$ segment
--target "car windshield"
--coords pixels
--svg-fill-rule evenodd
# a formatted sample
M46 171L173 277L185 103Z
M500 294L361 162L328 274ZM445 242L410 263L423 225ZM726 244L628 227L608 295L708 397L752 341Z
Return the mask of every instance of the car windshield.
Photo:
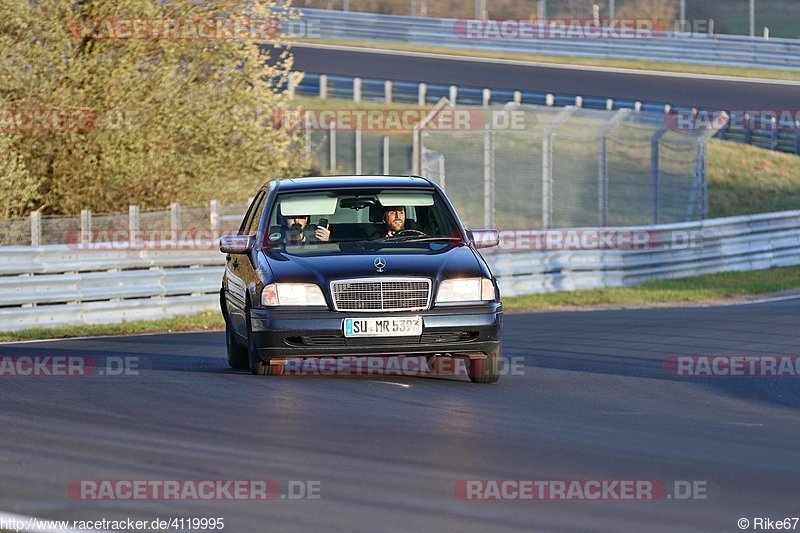
M280 193L269 218L269 227L266 237L268 246L297 246L370 241L383 242L462 241L458 226L448 206L435 190L381 189L364 191L340 190Z

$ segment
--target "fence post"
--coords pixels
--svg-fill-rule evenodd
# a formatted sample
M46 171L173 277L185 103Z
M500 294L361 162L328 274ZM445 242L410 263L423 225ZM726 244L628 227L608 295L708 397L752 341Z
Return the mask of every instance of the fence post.
M513 96L513 103L518 104L516 105L521 105L522 101L522 95L521 91L514 91Z
M140 207L137 205L129 205L129 242L137 241L140 228Z
M615 126L621 122L630 112L630 109L619 109L612 117L602 128L600 139L600 146L598 172L598 222L600 227L608 226L608 137Z
M92 230L91 225L91 210L87 209L81 209L81 243L86 244L90 243L92 238L91 233Z
M353 79L353 102L360 102L362 94L362 79L358 77Z
M42 230L41 225L41 211L32 211L30 215L31 229L31 246L39 246L41 243Z
M210 212L210 216L209 221L211 229L213 235L215 240L219 237L220 229L219 204L217 200L213 199L209 202Z
M426 103L426 99L427 85L424 83L420 83L418 87L418 105L423 107Z
M387 104L391 104L392 102L392 89L393 89L391 80L385 80L384 83L384 95L385 103Z
M362 131L360 127L357 127L355 134L355 175L362 175Z
M549 133L543 137L542 154L542 225L543 229L550 229L552 225L552 208L553 198L552 185L553 177L552 160L553 156L552 147L552 134Z
M328 95L328 75L322 74L319 78L319 95L320 99L326 99Z
M172 231L176 231L180 229L181 208L178 202L174 202L170 204L170 226Z
M487 0L475 0L475 19L488 19L487 10Z
M666 127L662 126L653 136L651 142L651 186L652 188L651 195L653 219L652 224L656 226L659 222L660 185L659 158L660 140L667 131Z
M494 225L495 187L495 161L494 132L490 125L486 125L484 136L483 164L484 168L484 203L483 207L484 215L484 226L491 229Z
M608 225L608 134L604 131L600 139L599 165L598 174L598 223L600 227L604 227Z
M311 130L309 126L309 117L308 113L305 113L304 118L304 146L306 158L310 165L312 154L312 149Z
M489 107L491 100L491 90L487 88L483 88L482 99L482 103L483 107Z
M438 159L438 167L439 185L443 191L447 190L446 189L446 178L445 159L443 154L439 154Z
M452 84L449 88L449 100L450 106L455 106L457 103L458 87Z
M694 220L695 210L695 206L699 203L700 207L699 211L700 219L706 219L706 158L707 138L703 137L698 140L696 165L689 196L686 213L685 221L688 222ZM700 195L700 201L698 202L698 195Z
M543 134L542 149L542 223L543 229L551 229L553 221L553 146L552 146L554 130L572 114L577 108L574 106L567 106L560 110Z
M701 205L702 211L699 217L703 220L708 219L708 155L707 148L708 136L702 140L702 156L703 154L701 172L702 176L701 181L701 190L702 198Z
M390 136L383 136L383 175L390 175Z
M331 174L335 174L335 170L337 165L337 159L336 146L337 142L336 135L336 123L331 121L329 129L329 163L330 167L329 170Z
M424 118L414 126L412 138L412 173L415 175L421 175L422 167L422 155L423 147L422 140L423 132L429 123L441 110L444 106L448 105L447 98L442 98L437 103L432 110L428 112Z
M421 166L422 130L417 123L414 129L412 136L412 175L419 176L421 172Z

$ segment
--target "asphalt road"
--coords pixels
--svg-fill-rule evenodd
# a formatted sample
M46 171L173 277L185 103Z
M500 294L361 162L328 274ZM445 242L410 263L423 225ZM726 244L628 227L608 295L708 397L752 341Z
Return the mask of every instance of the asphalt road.
M790 85L711 79L696 77L668 77L643 74L611 72L529 65L508 64L397 55L374 52L332 49L296 44L294 50L296 70L333 75L359 76L366 78L386 79L528 91L657 102L715 109L752 110L796 109L800 100L800 84Z
M0 345L0 355L86 355L103 362L108 356L137 357L143 368L138 375L114 377L0 377L0 510L39 517L73 519L182 517L225 517L227 531L471 531L516 530L559 531L737 531L738 518L769 517L775 519L800 515L800 388L798 378L683 379L664 372L664 360L671 355L756 354L800 355L800 300L764 304L705 308L506 315L505 355L525 362L523 375L507 376L494 386L434 378L261 378L225 368L223 333L216 332L104 338ZM66 489L72 479L253 479L278 479L283 490L289 480L321 481L319 500L257 502L82 501L69 498ZM471 479L583 479L691 481L707 483L707 498L688 501L461 501L452 494L456 480Z

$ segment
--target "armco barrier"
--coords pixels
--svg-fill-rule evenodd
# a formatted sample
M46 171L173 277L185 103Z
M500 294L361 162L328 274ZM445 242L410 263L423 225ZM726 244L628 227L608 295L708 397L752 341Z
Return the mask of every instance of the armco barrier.
M311 9L302 9L303 17L307 25L315 29L315 34L324 39L367 40L482 50L499 50L525 53L627 59L646 59L657 61L794 70L800 68L800 39L767 39L738 36L677 33L664 33L645 39L473 39L459 36L457 29L458 20Z
M97 324L136 320L150 320L219 309L219 290L225 257L215 249L183 251L142 249L80 249L65 244L33 247L0 247L0 330L13 330L81 324Z
M663 235L677 234L695 236L692 244L675 246L668 244L650 249L632 250L549 250L533 252L515 252L489 251L484 254L499 280L501 294L508 296L555 291L630 286L649 280L674 278L729 271L740 271L764 269L773 267L800 265L800 211L782 212L714 219L696 222L623 229L629 231L653 232Z
M217 309L224 256L213 249L188 251L162 250L84 250L58 246L0 247L0 331L74 324L91 324L161 318ZM646 232L658 245L646 249L509 251L501 247L483 252L498 279L502 296L509 296L543 292L633 285L644 281L727 271L764 269L770 267L800 265L800 211L786 211L658 226L627 228L591 228L587 230ZM514 236L513 232L502 232L501 237ZM675 241L675 235L692 237Z

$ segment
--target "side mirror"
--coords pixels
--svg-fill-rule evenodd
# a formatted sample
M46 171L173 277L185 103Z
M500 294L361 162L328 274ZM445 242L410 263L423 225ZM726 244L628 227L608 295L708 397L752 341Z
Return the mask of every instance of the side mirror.
M499 232L495 229L478 229L474 230L468 230L468 234L476 248L490 248L499 245Z
M219 244L220 252L228 254L242 254L250 252L255 247L255 235L225 235L220 238Z

